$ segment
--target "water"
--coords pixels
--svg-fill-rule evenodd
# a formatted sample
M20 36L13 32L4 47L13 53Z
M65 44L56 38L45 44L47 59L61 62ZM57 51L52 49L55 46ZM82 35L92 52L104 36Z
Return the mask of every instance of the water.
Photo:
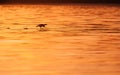
M1 9L0 16L0 74L3 75L119 75L120 73L120 37L120 13L120 6L114 5L93 5L81 4L73 5L75 4L69 5L64 5L66 4L62 5L1 5L0 8ZM40 29L35 26L41 23L45 23L48 24L45 28ZM29 28L27 29L24 28Z

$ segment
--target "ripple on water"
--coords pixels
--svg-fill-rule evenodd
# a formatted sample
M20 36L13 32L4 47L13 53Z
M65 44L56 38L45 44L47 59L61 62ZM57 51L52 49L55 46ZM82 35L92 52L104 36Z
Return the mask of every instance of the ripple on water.
M26 41L24 40L7 40L3 39L5 40L0 40L1 43L22 43Z
M7 37L1 36L0 35L0 39L5 39Z
M14 25L20 25L20 23L11 23Z
M106 20L102 22L111 22L116 23L120 23L120 21L116 20L111 21L113 20Z

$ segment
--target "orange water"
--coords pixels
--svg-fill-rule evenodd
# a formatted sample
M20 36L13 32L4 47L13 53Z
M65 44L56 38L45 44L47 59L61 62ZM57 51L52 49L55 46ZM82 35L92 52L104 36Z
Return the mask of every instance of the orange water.
M0 63L0 75L120 75L120 6L114 5L1 5L0 8ZM36 24L44 23L49 24L45 27L47 28L41 28L43 29L36 28ZM24 28L28 28L29 29L24 29Z

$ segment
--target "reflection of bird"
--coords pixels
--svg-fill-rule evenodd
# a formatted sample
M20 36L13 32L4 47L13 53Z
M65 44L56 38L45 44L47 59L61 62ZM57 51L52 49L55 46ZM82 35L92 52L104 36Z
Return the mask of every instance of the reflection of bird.
M48 24L40 24L35 27L40 27L41 28L46 26Z

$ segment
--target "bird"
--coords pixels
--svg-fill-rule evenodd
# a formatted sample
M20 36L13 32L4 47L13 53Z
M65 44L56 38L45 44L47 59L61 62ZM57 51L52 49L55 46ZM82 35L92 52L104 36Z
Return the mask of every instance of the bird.
M40 27L41 28L46 26L48 24L39 24L35 27Z
M26 27L23 29L27 30L29 28Z
M10 29L8 26L6 29Z

